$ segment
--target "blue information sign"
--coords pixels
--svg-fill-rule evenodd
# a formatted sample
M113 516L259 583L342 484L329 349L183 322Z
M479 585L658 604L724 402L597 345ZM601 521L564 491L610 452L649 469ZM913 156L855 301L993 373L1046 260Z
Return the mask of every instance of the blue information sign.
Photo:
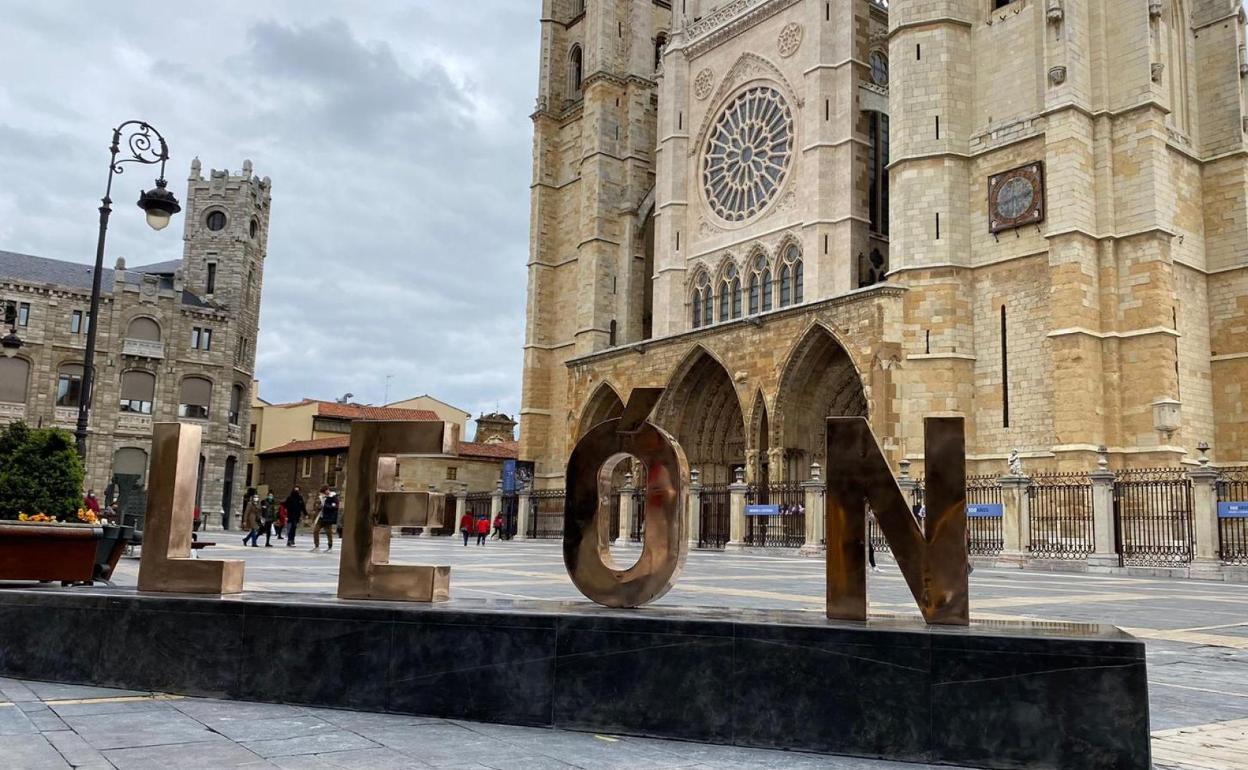
M1002 518L1004 513L1002 504L972 504L967 506L967 514L968 518Z
M517 467L516 460L512 459L504 460L502 476L504 493L511 494L516 492L516 471Z
M747 505L745 512L747 516L770 516L779 515L779 505Z
M1248 502L1222 502L1218 504L1218 518L1248 518Z

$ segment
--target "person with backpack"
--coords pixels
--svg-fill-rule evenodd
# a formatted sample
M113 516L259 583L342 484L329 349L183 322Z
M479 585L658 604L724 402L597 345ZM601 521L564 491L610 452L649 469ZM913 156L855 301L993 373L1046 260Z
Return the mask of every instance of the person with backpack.
M326 492L324 501L320 503L320 512L317 516L313 528L314 551L319 551L320 533L324 529L327 539L327 553L332 551L333 537L334 528L338 525L340 502L335 491L331 489Z

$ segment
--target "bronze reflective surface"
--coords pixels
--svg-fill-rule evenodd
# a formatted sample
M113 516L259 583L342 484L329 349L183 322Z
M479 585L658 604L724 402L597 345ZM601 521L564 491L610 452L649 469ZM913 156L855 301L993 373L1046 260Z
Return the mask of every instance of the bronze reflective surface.
M968 555L966 537L965 458L963 418L929 418L925 419L926 526L921 526L893 476L890 467L864 417L828 418L828 460L826 506L827 555L827 617L836 619L865 620L867 616L866 579L866 506L868 502L926 622L930 624L969 625Z
M396 454L440 454L443 450L443 423L425 422L379 422L357 421L352 423L351 440L347 463L347 486L344 504L338 598L429 602L449 599L450 567L444 566L389 565L391 526L441 526L444 496L436 493L395 491Z
M609 607L628 608L641 606L662 597L673 585L683 567L688 548L687 522L684 512L690 474L685 456L676 439L646 420L662 389L639 389L634 391L622 416L597 425L581 437L570 457L567 472L563 550L565 565L574 584L588 599ZM611 472L617 462L630 456L636 458L645 469L645 536L640 557L634 566L621 570L609 555Z
M141 551L138 590L146 592L229 594L242 592L245 562L239 560L209 560L192 558L191 542L202 431L201 426L176 423L156 423L153 428L152 450L143 545Z

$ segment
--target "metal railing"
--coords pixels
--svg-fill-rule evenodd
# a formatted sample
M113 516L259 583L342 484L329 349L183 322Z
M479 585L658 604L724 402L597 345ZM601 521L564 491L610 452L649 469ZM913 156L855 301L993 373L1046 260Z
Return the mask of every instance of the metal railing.
M763 486L751 485L746 492L746 505L776 506L777 514L746 515L745 543L753 547L798 548L803 545L805 538L805 494L799 482L790 482Z
M1004 550L1004 519L1002 514L991 516L968 516L967 523L969 551L970 555L989 556L997 556ZM966 480L967 505L1002 505L1002 489L999 483L999 477L995 475L967 475Z
M1180 467L1117 471L1112 495L1117 549L1123 566L1172 566L1186 564L1192 562L1194 539L1192 516L1192 484L1186 470Z
M1248 565L1248 517L1232 514L1228 511L1223 511L1220 506L1218 518L1219 553L1221 563L1229 565ZM1248 502L1248 466L1221 468L1219 478L1216 483L1217 501L1219 504Z
M632 515L629 539L633 542L642 542L644 538L645 507L647 492L646 488L637 488L632 490L629 502L632 508Z
M621 508L620 504L622 491L618 489L612 489L609 498L609 511L610 517L609 530L609 542L613 543L617 542L620 528L621 516Z
M699 548L710 548L723 549L730 538L730 496L728 485L708 485L702 487L699 493Z
M1093 485L1087 473L1054 473L1033 475L1028 491L1030 510L1028 550L1033 557L1045 559L1073 560L1085 558L1094 551Z
M532 539L559 539L563 537L565 494L563 489L533 490L529 497L530 511L527 536Z

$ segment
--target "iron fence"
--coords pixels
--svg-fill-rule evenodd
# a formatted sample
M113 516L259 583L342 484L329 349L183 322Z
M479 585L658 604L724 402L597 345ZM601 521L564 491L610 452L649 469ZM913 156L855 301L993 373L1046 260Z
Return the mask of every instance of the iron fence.
M633 542L642 542L644 538L645 508L647 493L646 488L637 488L632 490L629 500L632 511L629 539Z
M730 493L727 485L706 485L699 490L699 548L723 549L728 542L730 534Z
M1028 549L1033 558L1071 560L1087 558L1094 550L1093 485L1088 473L1066 473L1039 474L1032 477L1028 491L1030 510Z
M1229 565L1248 565L1248 517L1236 515L1219 505L1218 519L1219 553L1222 563ZM1216 486L1218 504L1248 502L1248 466L1221 469Z
M512 539L518 533L518 525L519 499L516 493L504 494L501 501L501 513L503 520L503 526L501 535L503 539Z
M560 539L563 535L565 494L563 489L534 490L529 495L530 512L527 536L532 539Z
M1186 470L1181 468L1156 468L1120 471L1116 473L1113 491L1116 546L1123 566L1172 566L1190 563L1193 555L1192 486Z
M621 499L622 491L618 489L613 488L609 496L609 542L614 543L618 540L621 520L621 507L620 503Z
M777 514L746 515L745 543L753 547L798 548L803 545L805 538L805 494L799 481L766 485L751 485L746 492L746 505L776 506Z
M968 547L970 555L991 556L999 555L1004 547L1004 515L973 516L967 515ZM997 475L966 475L966 501L968 505L1002 505L1002 490Z

